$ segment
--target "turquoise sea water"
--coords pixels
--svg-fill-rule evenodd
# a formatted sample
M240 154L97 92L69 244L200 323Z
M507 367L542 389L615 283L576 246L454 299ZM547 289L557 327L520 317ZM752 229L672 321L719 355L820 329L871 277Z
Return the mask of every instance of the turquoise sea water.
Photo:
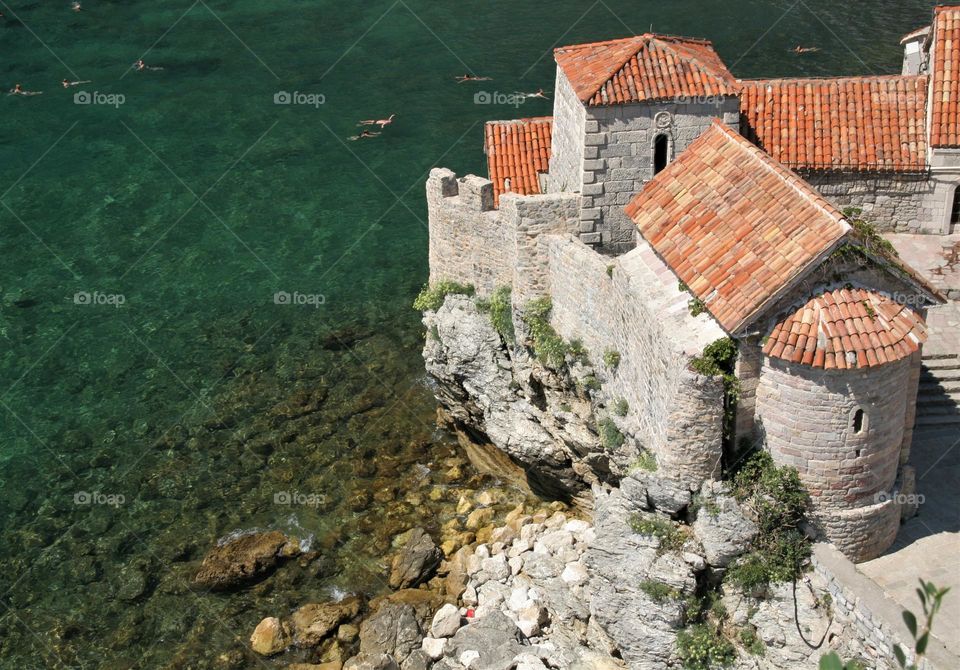
M932 3L917 0L844 3L818 1L542 2L308 1L84 2L82 12L72 12L67 1L0 3L0 87L42 91L42 96L0 96L0 626L0 668L228 667L220 656L237 648L258 620L339 588L376 593L390 534L418 516L436 522L426 490L456 454L452 440L433 429L433 403L419 357L421 325L408 305L427 275L423 180L433 165L483 174L482 121L550 113L550 102L532 99L522 106L474 104L475 93L552 90L552 46L653 30L711 38L734 73L745 77L899 72L899 36L927 22ZM325 554L320 567L288 572L243 593L227 596L193 592L188 583L197 561L219 536L252 527L277 527L308 538ZM397 116L378 138L350 142L358 120ZM283 505L283 494L319 495L317 505ZM468 72L491 77L491 82L458 85L452 77ZM788 51L797 44L821 48L801 58ZM129 66L140 57L153 69L137 72ZM62 89L62 78L92 82ZM285 91L294 104L274 102Z

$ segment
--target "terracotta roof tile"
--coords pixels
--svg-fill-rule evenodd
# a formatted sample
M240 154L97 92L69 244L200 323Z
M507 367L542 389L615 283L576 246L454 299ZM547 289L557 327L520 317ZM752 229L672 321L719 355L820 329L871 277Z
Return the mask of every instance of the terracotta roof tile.
M783 79L742 81L741 112L741 129L743 134L785 165L801 169L851 169L873 171L920 171L926 168L926 107L928 80L927 76L878 76L823 79Z
M656 100L697 97L738 95L739 87L736 81L717 54L709 41L697 39L653 34L646 34L622 39L562 47L555 50L555 58L580 100L588 106L614 105Z
M625 209L642 235L728 332L736 332L850 230L841 213L801 179L717 119L711 127L692 143L678 158L652 179ZM692 196L682 203L672 195L680 189Z
M860 367L872 367L903 359L918 350L927 337L925 321L910 308L877 292L862 288L851 288L827 291L813 298L774 326L763 347L763 353L771 357L820 368L841 369Z
M499 206L499 197L504 191L527 195L541 193L538 174L548 171L551 148L552 117L537 117L517 120L488 122L485 127L485 152L487 156L489 179L493 182L495 206Z
M931 124L931 147L960 147L960 66L960 7L939 7L935 9L933 29L934 39L930 65L933 76L933 92Z

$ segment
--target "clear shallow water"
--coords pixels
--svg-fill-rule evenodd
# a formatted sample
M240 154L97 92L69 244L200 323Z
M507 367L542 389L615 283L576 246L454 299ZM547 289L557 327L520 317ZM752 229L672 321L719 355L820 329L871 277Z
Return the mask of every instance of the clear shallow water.
M419 321L408 305L427 275L423 180L434 163L483 174L482 121L550 113L550 102L532 100L520 107L474 104L474 93L553 88L552 46L649 30L710 37L738 77L898 72L900 35L926 22L932 2L628 2L582 3L498 2L213 2L201 3L91 2L76 14L63 2L17 2L0 8L0 86L44 91L39 97L0 97L0 461L0 667L213 667L261 617L325 595L330 587L380 591L378 562L389 549L390 534L419 516L442 523L442 502L429 501L430 487L471 485L441 477L455 451L451 440L433 430L434 404L422 378ZM220 535L250 527L278 527L313 539L326 556L320 567L286 570L254 589L227 597L192 592L187 586L197 560ZM377 139L346 143L358 120L393 114L397 120ZM324 105L273 103L279 90L324 96ZM283 493L327 496L318 506L277 504ZM469 70L495 80L460 86L452 78ZM274 304L277 291L308 296L306 304ZM141 56L159 71L131 72L128 65ZM797 43L822 49L801 59L788 51ZM57 84L64 77L93 81L65 91ZM122 105L73 103L80 90L103 102Z

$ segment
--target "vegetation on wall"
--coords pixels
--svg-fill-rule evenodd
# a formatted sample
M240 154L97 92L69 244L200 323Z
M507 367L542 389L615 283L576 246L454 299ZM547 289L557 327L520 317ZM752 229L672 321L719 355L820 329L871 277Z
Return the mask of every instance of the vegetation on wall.
M688 308L691 316L696 317L708 310L706 310L706 305L700 298L693 296L688 302ZM678 289L682 292L687 292L692 294L692 292L687 284L681 281L678 284Z
M622 446L625 441L625 437L613 420L608 417L601 420L598 425L602 446L608 450L613 450Z
M493 327L505 342L512 346L515 342L515 330L512 309L512 290L510 286L501 286L494 290L489 299L477 299L477 306L479 310L488 313Z
M721 338L706 346L701 356L693 358L690 365L693 370L703 375L720 377L723 381L724 391L724 411L723 434L725 447L729 450L732 444L735 424L737 402L740 390L739 382L734 373L737 356L737 342L730 338Z
M686 531L667 518L653 514L643 515L637 514L629 519L630 528L636 533L654 537L659 540L659 552L670 551L680 551L687 537Z
M523 318L530 331L535 357L545 366L556 371L564 368L569 347L551 325L549 319L552 308L552 300L548 297L542 297L531 301L527 304Z
M447 295L454 294L460 294L470 296L475 295L475 288L469 284L461 284L453 281L443 280L433 285L432 287L428 284L424 286L414 301L413 308L421 312L428 311L436 311L442 306Z
M677 633L677 652L683 666L687 670L714 670L720 667L726 667L733 663L736 657L736 653L733 646L716 627L708 624L696 624Z
M625 417L629 410L629 405L628 401L624 398L619 398L614 402L613 407L613 413L620 417Z
M803 573L810 554L810 543L800 528L809 505L809 497L795 468L776 466L768 452L758 451L746 461L734 477L733 496L753 512L759 531L750 552L738 559L724 577L747 591L772 583L796 579Z
M612 370L616 370L621 362L621 355L617 350L608 349L603 352L603 361L605 366Z

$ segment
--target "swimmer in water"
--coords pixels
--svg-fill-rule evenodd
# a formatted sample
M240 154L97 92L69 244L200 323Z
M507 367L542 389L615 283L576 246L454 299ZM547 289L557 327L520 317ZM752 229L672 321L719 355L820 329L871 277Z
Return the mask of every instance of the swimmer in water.
M458 83L472 82L479 81L489 81L493 79L490 77L478 76L467 74L466 74L455 77Z
M14 88L9 91L8 95L33 96L42 94L42 91L27 91L22 88L21 84L17 83Z
M816 47L804 47L797 45L793 50L795 54L801 55L807 53L818 52L820 48Z
M382 135L380 132L372 132L367 130L363 130L359 135L351 136L348 139L351 141L356 141L361 139L372 138Z
M545 94L542 88L535 93L527 93L521 94L526 98L533 98L550 99Z
M62 79L62 84L63 88L67 88L78 85L87 83L91 83L91 80L70 81L66 79Z
M80 2L79 1L75 1L71 3L71 8L73 11L78 12L82 10L82 7Z
M382 129L391 124L396 115L392 114L387 119L369 120L365 120L361 121L356 125L378 125Z
M164 69L162 67L150 66L146 65L142 59L138 59L132 67L137 71L159 71Z

